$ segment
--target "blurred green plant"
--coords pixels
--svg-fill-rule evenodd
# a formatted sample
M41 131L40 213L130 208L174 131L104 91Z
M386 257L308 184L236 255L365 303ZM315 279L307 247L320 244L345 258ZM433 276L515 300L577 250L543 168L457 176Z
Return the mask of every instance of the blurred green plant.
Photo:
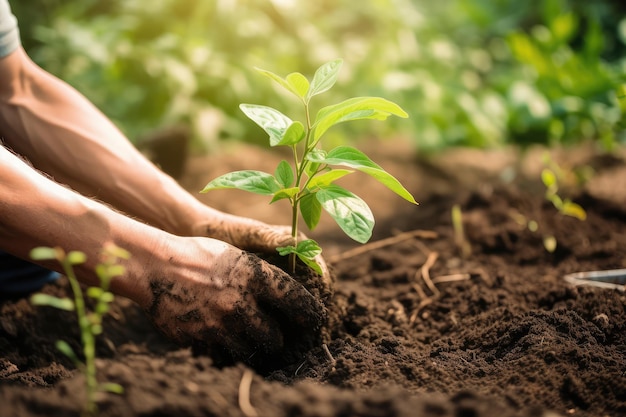
M573 217L582 221L586 220L587 214L583 207L569 199L562 197L559 193L559 185L568 174L571 177L576 175L573 172L565 170L550 158L549 153L544 156L544 167L541 173L541 179L546 189L545 194L545 199L553 204L560 214Z
M388 97L412 114L410 128L393 122L375 127L358 123L343 127L328 139L340 142L342 137L409 135L421 149L434 149L452 145L495 146L505 143L569 143L589 139L598 140L607 148L626 141L625 129L618 122L622 114L614 90L626 80L626 6L611 0L588 2L579 0L481 1L451 0L444 2L419 2L415 0L384 0L365 2L342 0L308 2L291 0L239 1L202 0L114 1L92 0L21 0L12 4L19 19L26 47L37 63L79 88L132 138L165 124L184 123L193 126L199 144L208 148L224 137L262 143L254 127L237 110L244 98L279 108L289 104L284 96L257 82L252 67L271 67L282 72L295 68L311 73L319 63L341 55L345 62L341 87L330 93L335 100L357 89L367 95Z
M87 296L95 301L94 311L89 312L86 306L83 292L74 272L74 266L84 263L86 259L85 254L79 251L71 251L67 253L62 248L38 247L33 249L30 255L33 260L55 260L60 263L69 281L74 298L60 298L42 293L37 293L31 296L31 303L35 305L44 305L63 310L76 312L81 334L83 363L68 343L63 340L57 340L56 348L73 361L76 366L84 372L86 393L84 409L82 415L91 417L97 415L98 409L96 398L97 394L102 391L117 393L123 393L123 387L115 383L98 383L97 378L95 361L96 357L96 336L102 333L102 319L109 310L109 304L114 300L114 296L109 290L111 280L125 272L124 267L118 264L118 259L128 259L130 255L124 250L114 245L104 247L102 263L97 265L95 271L100 281L100 287L89 287L86 292Z

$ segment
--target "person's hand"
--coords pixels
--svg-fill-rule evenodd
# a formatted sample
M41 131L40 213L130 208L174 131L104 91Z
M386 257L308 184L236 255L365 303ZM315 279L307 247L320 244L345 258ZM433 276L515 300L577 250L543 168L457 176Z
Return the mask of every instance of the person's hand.
M291 235L291 228L287 226L270 225L253 219L226 214L220 214L220 216L199 224L195 227L194 234L198 236L206 236L224 241L244 250L260 253L275 254L277 247L295 244ZM320 283L322 299L328 300L333 292L333 279L328 266L320 254L315 259L320 266L323 272ZM303 233L299 233L298 240L308 239Z
M221 241L207 238L181 237L172 242L165 262L153 261L148 267L151 296L143 307L158 328L168 337L182 344L191 345L199 343L207 346L225 349L236 359L245 360L255 353L270 355L280 352L290 332L302 337L310 337L318 332L325 319L325 308L301 285L280 269L262 260L258 257Z

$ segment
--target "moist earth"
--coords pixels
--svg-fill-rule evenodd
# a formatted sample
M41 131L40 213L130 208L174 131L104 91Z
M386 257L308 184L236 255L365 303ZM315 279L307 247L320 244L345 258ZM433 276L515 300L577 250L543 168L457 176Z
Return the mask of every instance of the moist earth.
M585 185L575 186L564 180L559 191L586 209L585 221L560 214L545 198L540 176L543 149L477 151L458 148L435 156L419 156L409 142L398 141L393 148L365 143L362 148L377 162L401 180L420 202L419 207L407 203L365 177L346 178L344 185L369 203L377 220L373 242L362 247L349 241L329 220L309 235L319 241L336 280L325 338L289 353L289 363L262 372L242 363L219 364L209 356L176 345L161 336L138 306L118 296L104 323L97 350L99 379L123 385L124 394L103 394L99 402L101 416L492 416L626 416L626 295L623 290L571 285L562 278L573 272L626 268L626 167L624 153L602 154L591 145L552 151L552 158L570 173L592 173ZM33 307L26 298L0 301L0 416L80 416L84 379L73 363L54 347L60 338L79 351L79 329L72 313L45 307ZM180 183L194 193L214 176L236 169L260 169L271 172L281 157L253 147L237 147L217 155L189 158ZM218 191L197 197L219 209L275 223L281 208L240 192ZM44 287L44 292L59 296L70 293L66 279ZM453 205L461 208L464 240L450 218ZM556 240L556 249L550 253L543 245L547 237Z

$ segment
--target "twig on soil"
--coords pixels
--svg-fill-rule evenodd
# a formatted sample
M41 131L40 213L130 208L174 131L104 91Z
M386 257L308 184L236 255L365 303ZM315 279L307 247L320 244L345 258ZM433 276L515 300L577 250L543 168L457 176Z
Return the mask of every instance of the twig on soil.
M441 293L431 280L429 271L436 261L438 257L438 252L430 252L425 263L422 266L416 273L416 279L418 274L422 274L420 275L428 287L433 293L436 297Z
M447 282L452 282L468 280L472 277L469 273L457 273L455 274L445 275L433 278L432 277L431 283L436 284Z
M419 298L422 299L422 303L425 300L430 298L425 292L417 283L413 283L412 286L412 287L417 293Z
M414 324L416 320L418 315L423 309L434 301L433 298L426 298L422 300L421 300L417 308L411 315L409 319L409 323L410 325ZM421 288L420 289L420 291L424 291ZM413 287L419 287L416 285Z
M325 353L330 361L333 368L334 368L336 364L336 360L335 359L331 353L327 345L323 343L322 347Z
M246 369L243 374L239 387L239 406L241 410L246 417L259 417L257 412L250 402L250 390L253 377L253 373L250 369Z
M400 234L363 245L328 258L328 262L335 263L364 253L385 247L394 244L416 237L424 239L434 239L438 237L438 233L431 231L420 229L401 233Z

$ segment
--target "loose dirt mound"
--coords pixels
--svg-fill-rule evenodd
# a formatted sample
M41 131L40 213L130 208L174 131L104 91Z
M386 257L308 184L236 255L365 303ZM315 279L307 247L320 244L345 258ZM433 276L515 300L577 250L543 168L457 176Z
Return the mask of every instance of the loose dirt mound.
M320 241L338 279L331 318L331 342L306 353L298 363L262 377L243 365L216 368L210 358L195 355L162 339L135 305L120 297L115 301L98 346L100 378L125 386L124 395L105 394L100 404L102 416L494 416L574 415L579 416L626 415L626 295L623 291L570 286L561 279L567 273L590 270L626 268L625 190L610 185L625 183L626 171L623 157L592 157L588 148L554 157L563 162L594 167L596 174L583 190L573 195L589 214L585 221L557 214L553 206L545 201L538 173L539 152L530 152L521 160L512 152L455 151L433 159L415 159L407 149L368 152L375 160L402 180L422 204L414 208L362 177L345 184L370 203L377 219L375 246L360 248L344 239L331 224L322 224L313 236ZM79 416L83 379L68 360L54 348L54 341L62 338L78 349L78 329L73 314L42 307L35 308L25 299L0 303L0 415L5 416ZM191 190L198 190L214 176L233 169L250 168L272 170L277 157L246 147L248 158L243 158L241 150L215 158L191 159L182 183ZM257 197L216 192L204 198L215 207L272 222L278 216ZM452 205L460 204L471 254L461 257L450 218ZM63 280L44 289L48 294L67 294L67 283ZM543 247L543 236L555 236L558 248L551 254ZM513 182L505 169L516 161L518 175ZM252 385L241 384L243 375L252 373ZM538 223L535 233L525 226L530 219ZM248 393L253 409L240 404Z

